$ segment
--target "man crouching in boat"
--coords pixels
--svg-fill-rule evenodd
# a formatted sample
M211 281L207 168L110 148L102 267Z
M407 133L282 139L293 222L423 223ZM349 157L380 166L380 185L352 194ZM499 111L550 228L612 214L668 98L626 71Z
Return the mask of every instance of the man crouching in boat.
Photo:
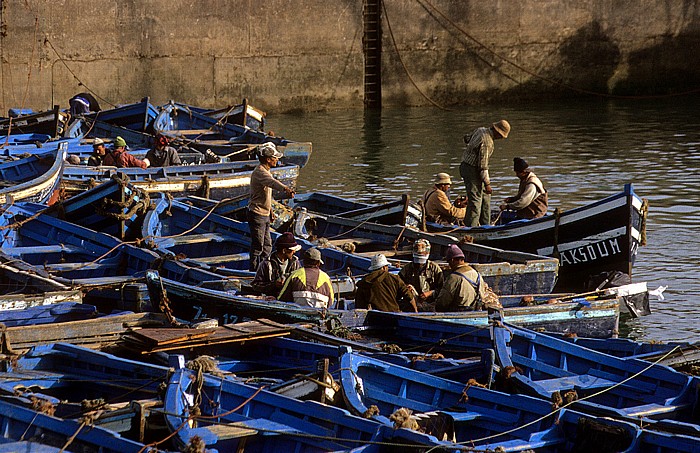
M329 308L334 298L334 294L329 276L319 268L323 263L320 251L316 248L310 248L304 252L303 259L303 267L291 273L286 280L278 298L280 301L293 302L300 306L309 307L320 309L325 309Z
M475 269L465 262L465 256L462 250L455 244L451 244L448 249L445 258L449 265L451 272L446 275L443 286L438 295L436 301L436 311L441 312L456 312L463 311L480 310L484 304L487 297L487 286L480 275Z
M423 196L423 201L425 216L425 220L429 222L434 222L442 224L454 224L463 221L466 214L466 206L467 202L465 197L457 198L453 205L450 201L447 194L452 183L451 178L447 173L437 173L434 187L427 190Z
M515 197L507 197L499 207L501 211L508 210L515 211L518 219L532 219L541 217L546 214L548 206L548 194L541 181L529 167L528 163L522 158L517 157L513 159L514 161L514 170L520 181L518 193Z
M254 291L270 296L277 296L282 288L285 281L291 273L301 268L300 260L295 256L295 252L301 249L301 245L297 244L292 233L286 231L276 239L275 246L276 251L262 261L258 267L256 274L251 284Z
M389 264L384 254L376 254L372 259L368 274L357 283L357 289L355 299L355 308L370 309L389 312L418 312L412 292L400 277L387 271Z

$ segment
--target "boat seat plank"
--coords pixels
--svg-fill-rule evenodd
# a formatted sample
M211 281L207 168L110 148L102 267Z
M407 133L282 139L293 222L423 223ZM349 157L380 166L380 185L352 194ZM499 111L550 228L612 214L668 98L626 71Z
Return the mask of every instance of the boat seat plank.
M212 265L222 263L232 262L247 261L250 257L249 253L242 253L238 254L222 255L206 257L189 258L191 259L204 264L208 264Z
M210 242L219 242L236 241L236 237L218 233L203 233L201 234L193 234L164 238L156 240L157 243L167 247L175 245L182 245L203 243Z
M252 429L239 423L231 423L227 424L219 424L208 426L207 429L214 434L221 440L249 437L256 436L259 432L255 429Z
M391 394L375 387L365 388L365 395L368 400L376 400L388 403L396 407L406 407L406 398ZM419 401L413 400L411 402L411 406L415 412L425 412L432 411L436 408L430 404Z
M589 375L575 375L537 381L537 383L550 393L561 390L571 389L582 390L607 388L615 385L615 382L605 379Z
M621 385L624 388L638 393L655 394L658 386L648 382L645 382L640 379L636 379ZM625 378L596 369L590 369L587 374L598 378L609 379L618 382Z
M512 360L515 364L520 365L526 368L537 370L549 375L560 377L574 376L576 373L543 363L524 356L513 353L512 356Z
M87 251L83 248L70 245L60 244L54 245L31 246L21 247L10 247L2 250L7 254L13 256L36 254L61 253L87 253Z
M672 404L666 405L650 403L651 404L642 405L624 409L621 410L627 415L634 417L652 417L663 414L667 414L686 409L690 407L690 403L678 404Z

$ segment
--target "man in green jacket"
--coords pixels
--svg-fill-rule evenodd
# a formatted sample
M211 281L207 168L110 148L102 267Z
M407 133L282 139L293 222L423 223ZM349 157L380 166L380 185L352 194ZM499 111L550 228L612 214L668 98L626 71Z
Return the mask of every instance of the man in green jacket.
M371 309L390 312L397 312L404 311L417 312L417 308L411 291L405 283L396 275L389 272L388 269L389 264L386 258L383 254L377 254L372 259L369 269L370 273L358 282L355 300L355 308Z

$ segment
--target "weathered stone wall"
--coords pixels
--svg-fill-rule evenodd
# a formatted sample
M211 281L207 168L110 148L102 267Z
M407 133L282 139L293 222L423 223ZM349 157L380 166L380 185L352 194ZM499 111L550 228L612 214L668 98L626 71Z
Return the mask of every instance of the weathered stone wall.
M0 0L0 115L12 107L48 108L57 103L65 107L72 94L90 89L107 105L137 101L149 95L157 104L172 99L203 106L224 106L248 97L254 105L271 112L362 107L363 99L362 0L189 0ZM549 96L666 94L692 90L700 85L700 0L652 0L628 2L613 0L385 0L383 62L383 105L448 105Z

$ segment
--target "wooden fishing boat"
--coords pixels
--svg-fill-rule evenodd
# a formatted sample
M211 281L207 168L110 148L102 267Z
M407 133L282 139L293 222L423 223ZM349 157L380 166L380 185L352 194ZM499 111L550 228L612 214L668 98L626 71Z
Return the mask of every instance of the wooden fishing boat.
M47 203L58 187L64 167L64 163L68 147L64 144L60 144L55 150L48 152L34 155L14 161L0 164L0 204L5 204L10 197L15 201L23 200Z
M494 345L498 363L502 369L509 368L512 372L505 381L509 389L539 397L548 401L572 396L573 402L570 407L583 412L645 424L650 429L700 436L698 412L700 378L686 375L666 366L653 364L640 359L615 357L537 332L506 325L493 328Z
M0 440L0 448L11 443L16 443L11 448L28 446L32 450L3 450L12 452L27 451L44 453L66 451L77 451L89 453L136 453L156 451L156 449L148 447L141 443L124 438L114 431L96 426L87 427L81 422L77 420L64 419L39 412L6 401L0 400L0 423L3 427Z
M242 103L234 106L229 106L222 108L215 109L201 108L179 103L177 104L188 110L196 112L217 120L224 124L232 124L241 125L255 131L263 131L265 126L265 121L266 113L263 111L249 104L248 100L244 98Z
M344 202L336 197L320 194L313 194L300 200L298 206L304 210L296 212L293 229L296 236L309 238L343 248L368 257L378 253L384 253L389 260L411 260L411 244L418 239L425 239L431 243L431 260L441 261L449 245L457 244L465 254L465 260L473 266L482 276L491 289L499 295L524 294L543 294L552 292L558 279L559 261L555 258L523 252L499 249L487 246L460 241L453 236L427 233L408 227L399 225L400 220L394 215L394 225L387 225L376 223L371 210L378 208L370 205L358 208L355 202ZM337 214L327 214L306 210L305 205L315 209L324 209ZM407 219L405 208L399 218ZM290 203L297 204L297 196ZM347 207L349 211L337 213Z
M169 252L179 257L180 262L227 275L254 277L254 273L248 271L249 266L250 233L247 223L239 222L175 200L170 200L163 197L156 204L155 208L146 213L143 223L142 236L146 244L163 253ZM345 284L349 276L365 275L371 259L332 248L320 248L324 263L323 270L331 276L342 276L342 282L335 281L337 285ZM312 248L315 244L299 239L302 250ZM271 232L273 242L280 234Z
M33 267L51 276L52 280L69 287L82 289L85 294L85 301L93 304L106 311L102 304L128 301L136 306L122 306L117 308L143 310L148 308L147 290L143 282L145 271L157 265L161 273L179 281L194 285L200 285L206 282L218 287L225 287L236 282L223 282L221 276L199 269L188 267L173 260L165 260L153 252L121 241L115 237L79 226L54 217L15 205L9 208L0 220L1 225L18 224L14 229L6 228L0 231L0 247L3 253L11 258L15 267L20 266L26 273ZM131 289L135 294L125 291L128 284L141 284L141 289ZM32 222L21 222L31 216Z
M633 424L606 418L598 418L566 408L552 408L552 403L523 395L513 395L439 378L348 351L341 357L341 384L346 402L352 412L359 415L378 412L373 418L390 425L388 416L403 408L413 410L413 418L421 429L438 437L447 436L478 451L532 451L545 452L606 450L632 452L643 451L659 443L656 435L644 432ZM695 451L687 438L676 447L673 437L666 435L664 448L655 451L670 451L675 448ZM379 411L369 411L370 406L376 407Z
M221 451L237 451L245 446L246 452L289 451L320 452L348 450L374 441L399 442L408 445L449 446L454 444L439 441L433 437L406 429L398 429L363 418L353 416L345 410L311 401L301 401L231 380L216 377L205 374L199 380L191 370L181 369L175 372L169 382L166 393L164 407L166 422L179 448L187 446L196 435L207 447Z
M58 322L64 322L94 318L98 316L98 312L96 307L80 302L68 301L70 302L58 302L47 305L43 305L14 310L6 310L0 311L0 322L8 327L46 324Z
M470 236L474 242L491 246L555 257L560 260L559 291L581 291L591 276L611 271L620 271L632 276L632 268L640 245L644 245L646 230L647 202L636 195L631 184L626 184L623 191L599 201L577 208L562 212L556 212L537 219L516 221L503 225L478 227L474 228L426 223L428 230L459 237Z
M223 199L248 194L251 174L257 163L249 162L230 162L163 167L135 168L95 167L67 166L63 174L62 187L68 195L73 195L87 190L102 182L106 181L118 172L125 174L134 186L148 193L165 192L174 197L194 195ZM278 166L271 169L272 175L287 186L294 187L299 173L299 166Z
M0 315L5 312L12 311L20 311L26 309L35 307L48 306L60 303L69 302L78 303L82 303L82 295L80 291L74 290L67 290L65 291L52 291L40 293L11 293L0 295Z
M158 108L150 103L150 97L145 97L140 102L119 106L114 108L85 115L86 122L98 121L138 132L153 132L153 123L159 112ZM92 133L91 137L101 137Z
M320 323L329 318L337 318L338 322L347 327L382 324L381 318L386 313L369 310L345 310L333 309L328 312L302 307L295 304L234 294L229 292L185 284L161 277L156 271L149 271L146 276L152 302L166 297L176 315L185 319L191 319L204 313L208 316L228 320L243 318L265 318L280 322L303 322ZM592 337L608 338L617 334L619 318L619 300L614 298L599 300L573 300L563 303L504 308L504 316L512 322L539 329L566 332L575 332ZM489 326L488 312L483 311L438 313L432 312L392 314L414 320L419 324L423 321L437 320L452 325L457 329L463 329L465 325L478 329Z
M303 168L308 161L312 150L311 142L299 142L288 140L282 137L269 135L238 125L215 119L178 104L172 102L162 107L160 112L154 123L155 132L168 136L177 142L181 142L191 148L204 152L208 149L218 155L227 157L231 159L249 160L255 157L257 145L267 142L273 142L284 155L281 160L284 165L296 165Z
M53 109L41 112L28 114L5 119L0 119L0 135L19 134L29 134L33 133L40 134L45 134L54 137L62 137L67 125L69 118L68 113L60 110L59 106L55 105Z
M54 407L57 417L72 418L79 416L81 411L76 411L75 399L103 399L114 404L125 398L127 402L131 400L148 399L157 397L159 386L167 380L171 371L169 367L132 360L80 346L67 343L55 343L34 347L21 356L8 358L2 361L3 369L0 373L0 392L29 400L33 398L50 402Z

